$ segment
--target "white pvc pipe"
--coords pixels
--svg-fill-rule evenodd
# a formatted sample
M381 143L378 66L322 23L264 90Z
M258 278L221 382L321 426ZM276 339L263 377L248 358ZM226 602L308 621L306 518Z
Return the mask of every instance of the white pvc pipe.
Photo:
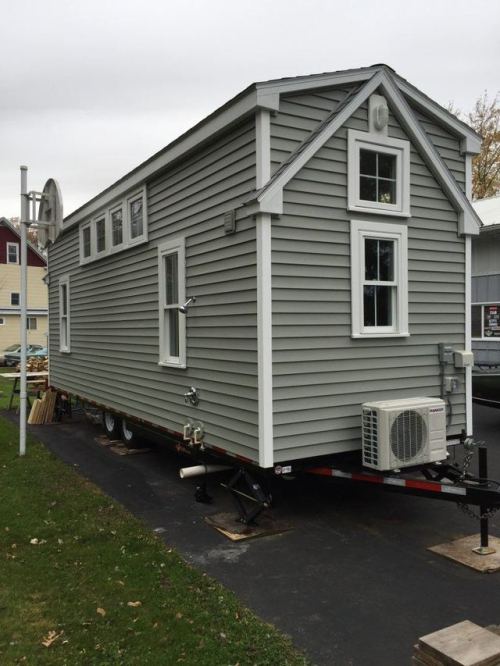
M198 465L179 469L179 474L181 479L189 478L205 474L218 472L231 469L231 467L226 465Z

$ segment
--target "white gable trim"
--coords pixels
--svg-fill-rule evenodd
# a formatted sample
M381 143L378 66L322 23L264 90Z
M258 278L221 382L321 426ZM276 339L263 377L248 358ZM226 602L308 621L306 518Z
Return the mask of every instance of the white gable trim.
M296 158L281 173L257 198L262 212L277 214L283 214L283 188L316 153L337 131L348 119L352 114L377 88L381 84L383 76L382 72L377 72L350 101Z
M297 156L257 197L257 201L260 206L260 211L275 214L283 214L283 188L316 153L328 139L332 137L354 112L379 86L392 106L392 110L408 134L410 139L422 156L459 214L459 233L477 235L481 225L480 220L452 175L440 157L396 85L385 71L378 71L352 99L311 142Z

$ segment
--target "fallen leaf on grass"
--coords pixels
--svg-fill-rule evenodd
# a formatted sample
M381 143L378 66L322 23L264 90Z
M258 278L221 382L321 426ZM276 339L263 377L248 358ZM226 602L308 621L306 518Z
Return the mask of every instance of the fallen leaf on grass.
M44 539L33 538L30 540L30 544L33 545L41 545L46 543L48 542Z
M129 601L128 603L127 601L127 606L136 608L142 605L142 602L140 601Z
M177 612L175 616L177 620L178 619L181 619L183 616L181 612Z
M106 612L104 608L98 607L96 610L96 612L100 615L104 617L106 614Z
M42 645L48 648L59 638L63 635L64 632L62 630L59 634L55 631L49 631L47 635L42 641Z

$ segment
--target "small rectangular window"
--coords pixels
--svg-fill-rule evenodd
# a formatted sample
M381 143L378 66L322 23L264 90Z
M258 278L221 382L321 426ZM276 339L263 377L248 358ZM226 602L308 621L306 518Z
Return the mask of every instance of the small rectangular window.
M7 243L7 263L12 264L19 264L19 243Z
M34 317L27 317L27 330L37 330L37 319Z
M70 280L68 275L59 280L59 324L60 344L59 348L61 352L70 352Z
M184 302L185 294L185 258L184 239L178 239L159 246L159 268L160 302L159 306L160 322L160 348L159 361L161 365L186 367L185 315L179 312L179 307Z
M129 201L129 209L130 231L130 238L134 239L142 236L144 231L143 222L143 201L142 196L140 197Z
M407 242L407 230L405 226L382 223L351 220L352 327L352 337L402 336L408 334Z
M0 317L0 326L4 325L5 323L5 321L3 317Z
M20 304L20 294L15 292L12 292L11 295L11 305L14 306L19 306Z
M103 253L106 249L106 222L104 217L103 217L96 220L95 224L96 234L96 247L97 253Z
M123 244L123 210L121 206L111 212L111 225L112 245L115 247Z
M82 228L82 255L84 259L90 258L92 253L91 242L91 228L90 224Z

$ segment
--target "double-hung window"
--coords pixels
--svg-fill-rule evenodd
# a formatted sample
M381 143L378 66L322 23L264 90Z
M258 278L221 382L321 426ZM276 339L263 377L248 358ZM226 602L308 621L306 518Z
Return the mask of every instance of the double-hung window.
M20 304L20 294L17 292L11 292L11 306L19 306Z
M15 243L7 242L6 246L7 248L7 263L12 264L19 264L19 244Z
M184 238L178 238L164 243L158 247L159 258L159 364L162 365L182 368L186 368L186 322L185 315L179 312L179 307L185 302L185 249Z
M123 208L122 204L110 211L111 229L111 244L113 248L121 247L124 242Z
M27 317L27 322L26 327L27 325L27 330L37 330L37 318L35 317Z
M409 181L410 177L410 145L408 141L397 139L380 134L348 130L348 209L352 211L366 212L405 217L410 217Z
M352 337L388 337L408 335L407 237L407 230L405 225L351 220L351 263Z
M96 246L96 250L97 254L105 253L106 249L106 220L105 215L96 219L95 224Z
M65 276L59 279L59 323L60 343L59 347L60 351L66 353L70 352L70 281L69 276Z

